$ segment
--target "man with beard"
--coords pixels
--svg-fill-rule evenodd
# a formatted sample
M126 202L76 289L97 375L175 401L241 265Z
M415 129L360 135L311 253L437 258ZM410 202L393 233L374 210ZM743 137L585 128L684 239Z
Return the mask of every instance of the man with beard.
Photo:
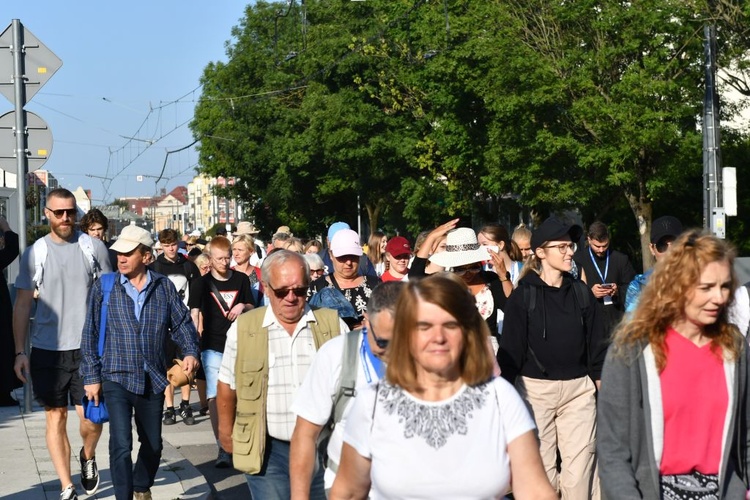
M591 289L599 304L603 306L607 336L611 333L622 318L624 313L625 296L628 286L636 274L626 254L610 248L610 237L607 226L602 221L596 221L589 226L587 237L587 246L578 250L574 257L577 266L585 272L585 280Z
M24 383L31 374L34 394L45 410L46 422L46 442L54 468L61 482L61 500L75 499L78 495L72 482L70 460L71 450L66 428L69 403L74 405L81 421L80 428L83 446L78 455L81 465L81 485L89 496L95 493L99 484L99 476L95 459L95 449L103 428L85 419L81 405L84 395L83 382L79 373L81 336L87 308L87 297L98 271L108 273L111 269L107 248L100 240L81 235L75 228L77 209L74 195L66 189L60 188L48 193L45 211L51 231L44 239L47 254L40 264L43 268L43 281L37 269L38 252L42 247L35 244L24 251L16 284L17 295L13 315L13 328L15 344L15 373ZM36 312L31 331L32 350L29 357L25 350L32 305L36 300Z

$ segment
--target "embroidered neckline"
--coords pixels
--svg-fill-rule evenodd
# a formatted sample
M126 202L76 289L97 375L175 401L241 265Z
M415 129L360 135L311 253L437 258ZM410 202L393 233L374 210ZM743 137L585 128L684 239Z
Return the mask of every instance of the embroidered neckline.
M383 381L380 385L377 396L379 403L387 414L397 416L399 424L404 427L404 437L408 439L419 437L425 440L430 447L438 449L444 446L452 435L467 435L469 421L473 416L474 411L481 408L486 404L489 392L487 383L472 387L464 385L456 394L447 400L440 402L423 402L413 397L400 388Z

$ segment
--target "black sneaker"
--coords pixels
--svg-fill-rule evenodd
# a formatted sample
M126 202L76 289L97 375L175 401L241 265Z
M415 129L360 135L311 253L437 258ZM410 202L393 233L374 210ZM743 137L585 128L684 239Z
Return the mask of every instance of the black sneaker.
M187 425L193 425L196 423L192 413L192 409L189 404L180 403L179 414L183 421Z
M175 414L175 410L172 406L171 408L167 408L164 412L163 417L163 424L166 425L174 425L176 422Z
M86 460L84 456L84 451L82 447L79 456L81 467L81 485L88 495L93 495L98 489L100 478L95 458L96 457Z
M78 500L78 496L76 491L74 485L71 484L62 491L60 495L60 500Z

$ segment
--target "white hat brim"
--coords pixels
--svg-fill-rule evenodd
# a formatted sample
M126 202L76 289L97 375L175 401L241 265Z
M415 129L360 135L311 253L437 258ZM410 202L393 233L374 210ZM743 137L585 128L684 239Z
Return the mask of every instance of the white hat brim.
M465 250L452 252L448 251L439 252L429 257L429 261L445 268L453 268L490 260L490 256L485 247L481 246L477 249L473 250Z

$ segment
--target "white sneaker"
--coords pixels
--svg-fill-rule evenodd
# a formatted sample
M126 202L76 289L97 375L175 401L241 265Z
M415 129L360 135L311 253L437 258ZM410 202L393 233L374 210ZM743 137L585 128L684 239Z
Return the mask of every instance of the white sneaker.
M71 484L62 491L60 495L60 500L78 500L78 496L76 491L74 485Z

